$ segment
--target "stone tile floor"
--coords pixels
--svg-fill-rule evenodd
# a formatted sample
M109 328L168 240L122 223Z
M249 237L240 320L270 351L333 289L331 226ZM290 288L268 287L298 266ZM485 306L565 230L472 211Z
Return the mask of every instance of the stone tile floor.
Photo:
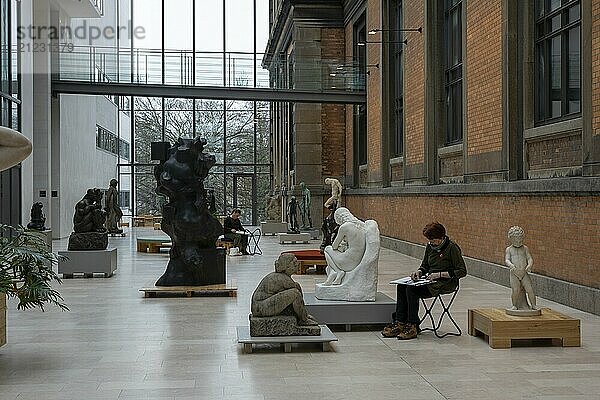
M464 279L452 312L463 330L463 336L438 339L430 333L421 334L418 339L406 342L380 338L379 327L359 327L350 332L333 329L339 339L330 352L322 353L319 346L295 346L292 353L283 353L279 347L260 347L251 354L244 354L236 341L236 326L247 324L251 294L261 278L273 269L273 262L282 250L316 248L320 242L312 241L310 245L279 245L274 237L264 237L261 242L263 256L228 257L228 276L239 288L238 297L144 298L138 289L155 281L165 270L168 254L143 254L135 252L135 235L153 235L159 233L148 228L136 228L124 238L110 238L110 246L118 248L118 269L113 279L67 279L60 288L71 311L16 311L16 303L8 302L8 345L0 349L0 399L86 399L246 399L250 400L343 399L600 399L600 317L540 299L539 304L581 319L583 347L579 348L543 347L518 347L506 350L492 350L484 340L467 335L467 308L505 307L510 303L509 289L471 276ZM394 288L388 281L407 274L419 265L419 260L383 248L380 255L379 290L395 298ZM315 283L325 280L323 275L295 276L306 292L312 291ZM65 240L54 242L54 251L65 249Z

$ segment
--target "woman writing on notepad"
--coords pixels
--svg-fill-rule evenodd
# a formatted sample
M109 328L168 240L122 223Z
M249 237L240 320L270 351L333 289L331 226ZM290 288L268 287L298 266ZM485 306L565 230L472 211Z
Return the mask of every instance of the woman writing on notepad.
M412 280L426 279L433 282L429 284L417 286L400 284L397 285L396 311L393 315L393 323L385 327L381 334L385 337L396 337L403 340L416 338L419 330L419 299L432 297L442 294L453 292L458 285L458 280L467 274L465 263L463 259L460 247L449 239L446 235L446 231L443 225L437 222L432 222L423 228L423 234L428 240L421 266L410 275Z

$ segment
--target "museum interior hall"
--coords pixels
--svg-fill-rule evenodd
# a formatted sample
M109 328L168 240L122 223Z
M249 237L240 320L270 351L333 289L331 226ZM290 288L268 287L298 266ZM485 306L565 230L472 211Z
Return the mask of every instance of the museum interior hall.
M0 400L367 399L599 399L600 371L600 0L0 0Z

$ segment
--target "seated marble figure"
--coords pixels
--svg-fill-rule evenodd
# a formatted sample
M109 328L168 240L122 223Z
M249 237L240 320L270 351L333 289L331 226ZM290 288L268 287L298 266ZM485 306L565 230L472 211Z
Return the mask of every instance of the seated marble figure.
M377 271L380 246L378 223L370 219L364 222L353 216L347 208L341 207L335 211L334 218L339 227L336 237L331 246L325 247L324 253L327 263L327 278L324 283L316 285L316 297L323 300L368 301L375 301L377 286Z
M320 335L320 329L317 322L308 313L305 307L301 286L291 278L292 274L296 273L299 267L299 262L293 254L283 253L275 263L275 272L271 272L263 278L253 293L251 301L250 330L252 336L285 336L308 335Z

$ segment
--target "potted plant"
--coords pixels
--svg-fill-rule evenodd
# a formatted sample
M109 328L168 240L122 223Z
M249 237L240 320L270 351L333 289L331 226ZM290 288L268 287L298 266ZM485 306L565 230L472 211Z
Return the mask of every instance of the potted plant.
M67 311L68 307L64 304L62 296L51 286L53 282L61 283L60 277L53 271L52 266L58 263L59 257L51 251L39 232L25 229L21 226L15 227L0 224L0 345L4 344L2 339L6 332L6 322L5 305L6 297L13 297L19 300L17 307L20 310L39 308L43 311L46 304L57 305L62 311Z

